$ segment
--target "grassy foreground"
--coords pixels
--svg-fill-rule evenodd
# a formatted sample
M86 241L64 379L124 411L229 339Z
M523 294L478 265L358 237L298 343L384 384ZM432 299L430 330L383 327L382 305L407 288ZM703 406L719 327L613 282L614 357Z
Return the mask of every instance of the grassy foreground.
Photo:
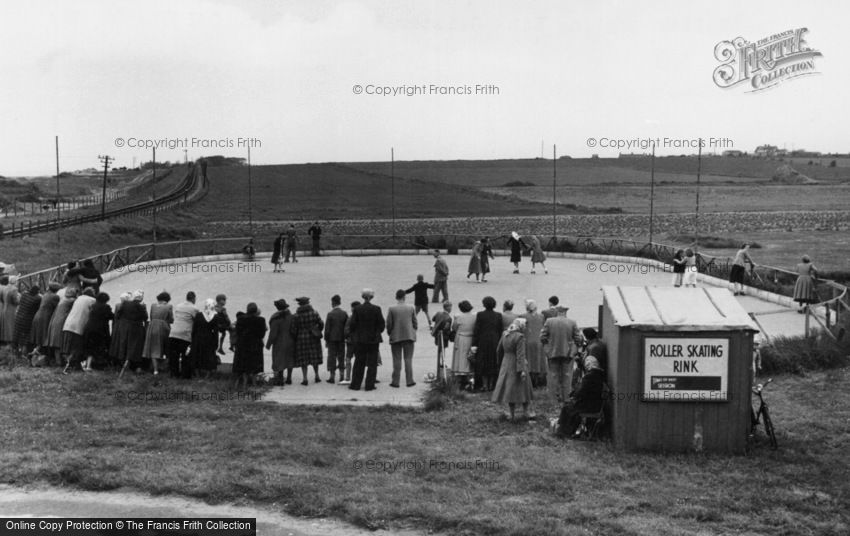
M252 399L263 390L228 394L226 380L187 383L144 375L119 380L113 372L63 376L54 369L17 368L0 371L1 483L14 485L47 484L92 490L127 488L155 494L180 494L213 503L246 503L303 516L329 516L372 528L414 528L454 534L547 534L847 534L850 529L850 477L845 458L850 432L850 376L847 369L775 379L768 394L781 445L776 452L759 443L751 456L626 453L613 451L607 443L565 442L548 435L546 417L533 424L513 424L500 419L502 409L475 395L442 411L427 412L415 409L283 406ZM213 393L225 393L216 400L203 400ZM452 462L470 463L469 467L446 466ZM553 408L541 402L539 413Z

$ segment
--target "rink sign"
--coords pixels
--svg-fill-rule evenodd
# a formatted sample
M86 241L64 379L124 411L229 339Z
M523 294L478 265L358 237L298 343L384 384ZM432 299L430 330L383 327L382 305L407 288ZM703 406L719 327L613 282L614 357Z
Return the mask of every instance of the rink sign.
M675 402L680 401L726 401L729 364L729 338L652 338L646 337L644 341L644 386L643 401Z

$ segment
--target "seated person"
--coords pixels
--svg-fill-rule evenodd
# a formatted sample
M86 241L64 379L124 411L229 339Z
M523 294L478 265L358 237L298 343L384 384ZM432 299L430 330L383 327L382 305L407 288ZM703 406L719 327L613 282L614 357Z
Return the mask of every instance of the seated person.
M585 373L577 390L570 394L570 399L561 410L558 426L560 436L571 438L576 436L581 423L581 413L598 413L601 409L604 401L603 396L605 377L596 358L589 355L584 360Z

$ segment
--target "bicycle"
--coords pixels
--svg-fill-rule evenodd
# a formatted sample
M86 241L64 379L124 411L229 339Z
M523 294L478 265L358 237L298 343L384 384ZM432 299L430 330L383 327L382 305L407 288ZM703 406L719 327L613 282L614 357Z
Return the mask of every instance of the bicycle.
M759 401L759 406L758 411L751 410L751 428L750 439L754 438L756 430L760 422L762 422L770 442L771 448L776 449L778 445L776 438L774 427L770 418L767 402L764 401L762 393L764 389L773 379L769 379L763 384L758 384L752 388L752 393L758 397Z

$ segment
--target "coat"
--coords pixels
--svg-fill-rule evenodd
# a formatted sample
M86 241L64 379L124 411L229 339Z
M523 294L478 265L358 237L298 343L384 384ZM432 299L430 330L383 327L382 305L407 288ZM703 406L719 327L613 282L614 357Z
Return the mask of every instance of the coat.
M110 321L115 317L111 307L108 303L103 303L95 302L92 306L89 315L87 323L84 330L84 336L85 344L88 354L93 356L98 364L103 365L108 361L108 356L111 338L110 337Z
M212 371L216 370L218 363L218 357L216 353L218 346L218 324L215 317L218 313L214 314L208 321L203 312L198 312L193 320L191 348L189 355L194 367L199 370L208 371Z
M14 340L16 344L31 343L31 333L33 320L41 304L41 294L34 295L26 293L20 296L20 302L18 306L15 321Z
M329 343L341 343L345 341L345 326L348 319L348 313L339 307L336 307L327 314L324 330L324 340Z
M132 363L141 362L146 332L145 324L148 319L148 313L146 305L138 301L132 300L120 303L116 308L110 351L110 355L118 362L128 361Z
M52 291L48 291L42 296L39 308L32 322L31 341L37 346L46 346L51 318L60 300L60 296L56 293Z
M572 358L576 356L578 349L583 342L583 336L574 320L561 316L547 319L543 327L541 334L541 342L546 346L547 354L549 358L561 357Z
M418 327L415 310L414 306L407 304L397 304L389 307L385 322L390 344L405 342L416 342L416 331Z
M10 284L0 287L0 342L11 342L14 340L15 325L15 319L17 312L17 308L20 298L19 293L15 285Z
M295 340L295 365L299 367L322 364L323 360L323 355L321 343L324 323L319 315L309 303L298 307L290 328L290 332Z
M257 374L263 372L264 365L263 356L263 339L267 331L266 319L256 314L244 314L237 319L235 328L236 338L236 345L232 369L233 374Z
M295 340L290 330L294 315L288 310L274 312L269 321L269 334L265 348L272 350L272 369L275 373L290 369L295 367Z
M62 348L62 332L65 321L72 308L76 298L69 298L65 297L60 300L51 319L48 329L48 335L44 346L55 348Z
M352 342L356 344L378 344L383 341L382 334L385 328L385 322L381 307L375 305L370 302L366 302L354 308L351 318L350 329Z
M500 313L490 310L486 310L477 313L473 336L472 345L477 348L473 369L476 374L484 376L496 376L499 372L497 352L498 345L502 332L502 317Z
M522 332L518 331L506 332L502 336L497 347L501 362L498 378L491 399L495 403L525 404L532 400L532 388L530 379L528 375L528 365L525 355L526 344Z

